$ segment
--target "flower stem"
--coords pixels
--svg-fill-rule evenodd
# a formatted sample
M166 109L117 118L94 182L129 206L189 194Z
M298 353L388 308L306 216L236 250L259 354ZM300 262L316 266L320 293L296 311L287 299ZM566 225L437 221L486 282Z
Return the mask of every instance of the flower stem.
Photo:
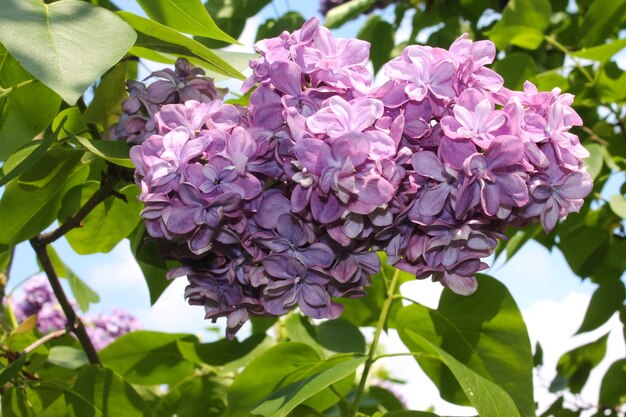
M2 97L10 94L14 91L25 86L30 84L36 81L38 81L34 79L30 79L19 83L14 86L5 89L0 87L0 97Z
M369 348L368 355L365 363L364 368L355 396L353 408L353 417L357 416L360 404L364 391L368 375L375 360L375 354L377 350L381 333L388 319L392 304L395 298L395 293L398 286L400 275L400 270L396 269L390 284L387 290L387 296L383 305L373 340ZM384 269L383 271L383 278L384 276Z
M51 340L62 336L68 333L66 329L62 329L57 331L50 333L37 340L33 343L24 349L24 353L27 354L38 348L38 347Z

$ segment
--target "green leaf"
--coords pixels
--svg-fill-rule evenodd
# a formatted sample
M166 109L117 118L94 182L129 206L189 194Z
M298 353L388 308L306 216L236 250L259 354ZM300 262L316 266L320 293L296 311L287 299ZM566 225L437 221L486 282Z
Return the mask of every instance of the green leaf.
M89 213L81 222L81 227L70 230L65 236L72 248L79 254L90 254L100 252L108 253L123 239L133 231L141 220L139 215L142 206L137 197L139 193L138 187L131 184L120 189L119 193L125 197L126 201L116 196L110 196L96 206ZM60 222L64 221L82 207L101 186L97 181L89 181L84 184L76 187L69 191L63 200L59 215Z
M87 312L91 304L99 302L100 298L96 292L92 289L71 270L60 258L52 246L48 245L46 248L48 252L52 264L59 276L68 280L72 293L78 305L82 312Z
M359 366L365 362L366 357L359 357L340 362L325 370L302 380L289 385L279 390L272 394L263 401L261 404L251 411L256 414L260 414L267 417L286 417L288 413L300 404L329 386L352 374Z
M70 107L65 109L58 114L53 121L51 127L53 131L58 131L58 139L64 139L68 137L72 134L79 134L85 132L87 129L86 123L82 120L82 113L78 107Z
M138 331L125 334L100 351L100 358L104 366L108 367L120 374L130 383L144 385L173 384L192 374L194 367L193 363L186 361L177 346L177 341L196 341L195 336L184 334L175 334L147 331Z
M566 388L570 389L572 393L579 393L586 383L591 371L604 357L606 352L608 333L595 341L585 345L576 348L562 355L559 359L557 365L557 375L550 385L550 392L557 392Z
M85 417L99 416L106 417L147 417L152 415L144 401L128 382L112 370L92 365L85 367L80 371L72 388L75 393L81 396L83 400L79 400L75 396L67 397L68 406L76 416Z
M151 306L155 303L164 291L172 282L166 275L170 267L166 261L159 255L157 247L156 241L148 235L143 222L140 222L135 230L130 236L131 247L134 257L143 273L145 281L148 286Z
M62 99L46 86L36 81L13 90L10 94L0 97L0 161L5 160L17 150L24 146L47 127L56 115ZM0 43L0 88L7 89L29 80L33 80L33 76L23 69L13 57L12 57ZM8 173L8 168L3 168L4 173Z
M596 210L590 210L584 211L579 214L571 214L559 227L559 241L558 245L570 267L578 276L585 277L591 275L598 267L606 257L609 252L610 241L612 237L615 222L619 219L609 208L607 204Z
M585 163L587 167L587 171L592 178L593 179L597 178L601 171L604 164L604 159L606 152L606 148L599 144L594 143L585 146L591 155L586 159L585 158Z
M102 77L102 81L97 86L93 99L84 113L82 117L84 122L99 125L105 133L117 122L122 113L122 109L121 104L128 96L125 85L126 73L128 61L125 61L118 64L106 74ZM124 159L128 158L127 153Z
M599 404L604 407L608 407L613 408L626 402L626 359L619 359L612 364L606 372L601 383L599 397Z
M626 98L626 74L615 62L610 61L603 67L595 87L596 92L602 103L609 103L618 102Z
M610 42L602 45L582 49L569 54L574 57L597 61L604 63L611 59L616 54L626 47L626 39L614 39Z
M507 261L511 259L523 246L527 242L539 234L543 231L542 227L538 224L536 225L532 225L525 228L516 232L509 240L506 244L506 257Z
M537 340L535 347L535 352L533 356L533 366L535 367L542 366L543 364L543 349L540 343Z
M272 0L210 0L205 3L205 8L218 26L234 38L238 38L242 33L246 25L247 19L257 15ZM197 40L209 48L221 48L227 45L223 42L207 38L196 37Z
M32 395L33 391L29 389L24 389L21 387L10 387L2 393L2 413L3 417L39 417L42 413L41 403L37 401L37 398Z
M521 415L512 399L501 386L482 376L461 362L441 348L410 329L406 329L405 337L407 337L411 346L428 354L437 357L444 364L448 367L454 376L459 382L465 394L474 408L478 411L479 415L494 417L520 417ZM530 415L534 415L534 408L530 410Z
M364 12L371 6L374 4L375 0L350 0L328 11L324 25L325 26L330 29L338 28L348 21L354 19Z
M272 18L268 19L260 25L259 25L256 36L256 41L263 39L267 39L278 36L284 31L288 31L291 32L301 27L305 22L305 20L300 13L291 11L281 16L277 19Z
M213 366L222 366L239 359L249 354L266 340L265 334L255 334L241 342L237 339L233 340L223 339L210 343L201 343L189 342L182 340L177 341L178 347L182 355L185 359L197 364L205 364Z
M611 208L613 212L622 218L626 218L626 198L622 195L612 195L609 202Z
M122 18L131 25L138 32L138 36L136 46L168 53L187 55L194 55L204 60L207 68L213 71L242 80L246 78L243 75L213 51L209 49L200 43L176 31L158 23L131 13L122 11L117 13Z
M22 353L17 357L17 359L12 362L7 366L0 371L0 387L6 384L10 381L16 376L18 375L25 363L26 359L26 354Z
M591 4L584 18L580 32L583 36L579 43L584 47L589 47L605 43L606 39L613 35L621 22L626 11L626 0L594 0Z
M21 175L17 181L13 181L8 184L0 200L0 217L4 226L0 229L0 243L13 245L31 238L37 235L52 223L55 219L63 197L67 191L85 180L88 174L88 167L80 165L80 159L83 153L70 150L54 149L47 152L45 156Z
M375 385L371 385L367 390L359 407L360 412L371 415L374 414L380 410L395 411L405 410L405 404L389 389Z
M609 320L614 313L619 311L623 304L626 297L626 289L621 279L603 281L593 294L581 325L576 334L591 331L599 327Z
M186 380L170 389L164 397L160 398L155 408L160 417L170 417L174 415L178 417L226 417L227 407L226 398L228 389L218 378L211 376L204 375Z
M403 410L401 411L393 411L383 414L383 417L439 417L439 416L433 413L429 412L409 410Z
M395 30L392 24L385 21L378 15L372 13L357 34L357 38L371 43L370 56L374 69L374 73L378 72L386 62L388 62L391 56L391 53L395 45Z
M345 353L357 352L358 353L365 353L366 349L366 345L364 336L355 325L344 319L338 319L326 321L317 326L317 337L321 346L334 352Z
M526 416L534 415L534 408L532 377L533 360L527 330L521 314L515 302L504 285L495 279L485 275L478 275L478 290L470 296L461 296L447 289L443 291L437 311L418 304L405 307L397 314L397 326L401 338L411 351L421 351L412 343L414 339L408 336L406 332L418 333L485 379L499 385L512 398L520 412ZM449 401L464 403L464 399L458 389L457 380L466 395L467 391L454 371L450 374L440 363L429 358L417 358L419 364L438 387L443 398ZM487 394L474 391L476 397L482 397ZM475 398L467 398L474 405Z
M270 349L249 363L235 379L229 390L228 399L230 417L247 417L258 402L278 389L287 377L296 372L310 370L320 362L320 358L314 349L305 344L290 342L284 342Z
M71 0L63 0L48 4L40 0L0 0L0 41L17 61L38 79L57 93L72 106L92 83L124 56L134 43L136 36L133 30L115 14L103 8L94 6L86 2Z
M487 34L491 40L495 43L498 49L504 49L510 45L514 45L526 49L534 50L540 46L544 38L544 32L550 24L551 8L551 3L547 0L510 0L503 11L502 17Z
M504 85L509 88L514 89L521 90L525 82L533 77L536 73L536 64L534 60L529 54L521 52L513 52L508 54L502 59L495 62L493 69L501 75L504 79Z
M238 41L220 29L213 20L200 0L163 0L159 1L149 0L138 0L139 4L149 17L171 28L184 33L206 37L223 41L230 43L238 43Z
M43 157L48 149L52 144L57 136L57 132L49 134L45 139L31 141L25 145L16 152L10 156L0 168L0 186L2 186L20 175Z
M58 366L70 369L76 369L89 363L89 361L83 350L69 346L54 346L50 349L47 361Z
M129 156L129 152L130 148L127 143L120 141L91 140L78 136L73 136L77 141L88 150L101 158L118 165L129 168L135 168Z

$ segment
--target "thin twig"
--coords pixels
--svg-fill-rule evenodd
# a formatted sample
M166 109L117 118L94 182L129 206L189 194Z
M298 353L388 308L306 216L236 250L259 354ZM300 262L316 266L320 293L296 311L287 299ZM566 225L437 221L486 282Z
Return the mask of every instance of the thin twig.
M31 239L30 243L35 251L44 271L46 274L56 297L66 317L68 325L68 329L75 334L83 349L91 364L100 364L100 360L91 340L87 333L83 323L77 315L70 303L61 285L57 274L47 251L47 244L39 237Z
M348 401L344 395L343 395L331 384L330 386L329 384L329 389L337 396L342 404L347 408L350 413L354 413L354 409L352 404Z
M44 336L31 344L24 349L24 353L28 354L36 349L40 346L49 341L67 334L67 329L63 329L50 333Z
M423 352L400 352L402 353L398 353L382 354L375 357L374 357L373 361L375 362L383 358L397 357L406 356L411 356L415 357L422 356L430 356Z
M39 81L35 79L31 79L19 83L14 86L5 89L0 87L0 97L2 97L10 94L16 90L32 83L37 81Z
M113 192L115 186L119 180L119 177L105 173L103 176L100 187L79 210L56 229L48 233L41 234L37 239L41 244L46 245L55 241L64 235L72 229L80 226L83 219L99 204L108 198Z
M608 146L609 144L606 140L598 136L593 130L586 126L581 126L582 130L589 135L591 140L600 144L604 146Z
M551 36L545 35L544 38L547 42L553 45L562 52L566 55L571 57L575 65L581 72L590 83L592 84L596 83L594 79L584 66L579 62L577 58L572 56L570 51L562 44L555 38Z

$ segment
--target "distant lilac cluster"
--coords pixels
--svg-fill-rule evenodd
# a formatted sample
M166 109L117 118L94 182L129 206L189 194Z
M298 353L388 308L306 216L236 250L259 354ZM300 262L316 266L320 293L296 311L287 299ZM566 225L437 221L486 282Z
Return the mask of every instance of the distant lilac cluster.
M127 80L127 87L130 97L122 103L123 113L118 124L112 127L110 134L111 139L120 140L125 140L129 143L139 144L156 132L153 117L164 104L183 103L189 100L194 100L202 102L207 102L223 97L226 91L222 89L217 89L212 79L205 76L204 70L195 67L182 57L176 60L174 71L168 68L153 72L145 81L152 78L157 79L149 85L136 80Z
M372 74L366 69L370 43L354 39L336 39L313 18L299 30L255 44L261 57L250 62L253 73L244 83L243 92L253 89L248 108L235 107L216 100L204 103L194 100L163 106L154 118L156 133L130 151L145 208L142 213L149 234L170 244L170 255L182 260L183 266L169 272L171 277L187 275L189 282L185 295L191 304L204 306L207 318L227 317L227 335L231 338L250 316L280 316L296 306L312 318L336 318L343 309L333 298L360 297L381 265L375 251L386 250L389 263L422 278L430 276L456 292L467 295L476 289L475 273L487 267L481 260L492 253L506 225L522 226L538 219L548 231L568 212L577 211L591 188L591 180L581 163L586 151L569 129L582 123L571 107L573 96L539 92L530 82L521 93L504 88L502 77L484 66L494 61L495 49L491 41L472 42L462 35L448 50L412 45L384 67L389 81L379 88L372 88Z
M14 306L16 317L20 322L33 315L37 315L37 328L44 334L65 328L67 324L66 318L45 276L34 276L23 284L23 296L17 300ZM95 348L99 350L105 347L121 335L141 328L138 319L122 309L113 308L109 314L99 313L93 318L81 318L85 324L86 330Z

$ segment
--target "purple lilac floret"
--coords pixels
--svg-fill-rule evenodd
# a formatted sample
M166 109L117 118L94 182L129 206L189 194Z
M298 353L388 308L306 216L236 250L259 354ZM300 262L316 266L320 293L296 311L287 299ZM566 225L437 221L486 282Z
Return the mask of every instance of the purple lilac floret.
M487 67L495 57L495 46L489 41L472 42L464 34L447 49L411 45L384 67L390 81L373 89L367 65L370 44L356 39L336 39L313 18L300 29L254 45L261 56L249 64L253 74L244 82L243 91L252 91L248 108L235 107L216 100L164 105L154 116L155 133L131 150L148 234L168 245L169 256L179 259L183 266L169 272L170 278L187 275L189 284L184 295L191 304L204 306L207 318L227 317L227 335L231 338L250 316L279 316L296 307L312 318L334 318L341 314L342 306L332 300L339 297L360 297L380 266L376 251L386 251L389 263L420 278L430 277L459 294L470 294L477 288L475 274L488 266L480 260L492 254L505 228L539 221L548 232L569 212L578 211L593 185L580 160L588 154L570 129L583 123L571 106L573 97L558 90L540 92L528 81L522 92L504 88L502 77Z
M37 315L37 327L43 334L66 328L67 321L62 309L53 293L50 285L44 276L34 276L23 284L23 295L17 299L14 305L16 318L20 322L33 315ZM100 312L93 318L81 317L91 340L97 350L101 350L117 338L131 331L138 330L142 327L138 319L123 309L113 308L108 314ZM75 302L71 301L75 309Z
M112 127L109 133L110 138L116 140L125 140L129 143L139 144L156 132L155 124L153 120L154 116L164 104L183 103L190 100L206 102L223 97L227 90L217 89L212 79L205 76L204 70L195 67L184 58L180 58L176 61L174 71L168 68L154 72L143 81L129 80L126 85L130 97L121 104L123 112L118 123ZM146 85L146 80L153 80L150 84Z

